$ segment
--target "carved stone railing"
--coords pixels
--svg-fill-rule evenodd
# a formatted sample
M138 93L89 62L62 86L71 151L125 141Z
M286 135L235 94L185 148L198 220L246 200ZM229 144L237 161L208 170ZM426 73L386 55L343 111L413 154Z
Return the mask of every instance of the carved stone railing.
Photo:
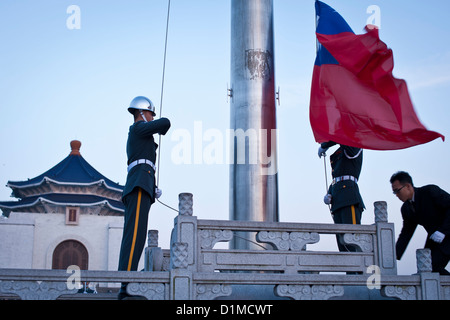
M287 274L296 274L300 272L353 272L365 273L368 267L373 265L377 266L383 275L393 275L397 274L395 251L394 226L386 221L387 217L386 210L377 203L377 222L373 225L349 225L266 222L240 221L198 220L192 213L192 209L187 205L180 205L186 211L181 210L179 215L175 219L175 224L172 236L172 242L188 243L187 268L192 271L203 272L226 271L250 271L281 272ZM307 245L319 243L321 234L339 234L347 245L353 246L357 252L319 251L306 250ZM219 242L230 242L235 235L243 233L254 233L257 242L265 245L264 250L245 250L215 249L214 246ZM192 205L192 200L184 194L184 198ZM272 247L273 251L266 248Z
M179 269L172 284L176 284L173 291L178 294L171 296L170 292L171 272L128 272L106 271L81 271L80 282L109 283L130 282L127 289L130 294L141 296L151 300L185 299L200 300L209 300L217 298L231 296L234 285L273 285L277 295L300 300L327 299L339 297L345 292L346 288L366 286L368 281L367 276L359 275L327 274L302 274L252 273L218 273L202 272L192 273L184 269ZM85 295L77 294L78 289L68 289L67 283L69 275L63 270L42 270L0 269L0 298L5 295L9 298L16 296L24 300L84 299L95 299L97 295L89 294ZM381 290L384 296L405 300L450 300L450 277L438 275L434 273L419 274L402 276L389 275L380 277ZM115 299L117 295L110 295L109 299ZM176 283L179 279L184 281ZM181 272L185 273L183 278Z
M123 282L128 282L127 292L132 295L142 296L150 300L169 300L169 272L137 272L115 271L94 271L82 270L77 273L73 273L69 271L61 270L9 269L0 269L0 294L18 296L23 300L53 300L60 298L70 299L70 295L74 295L78 293L80 286L85 283L104 284L119 284ZM95 298L95 295L85 295L85 299ZM117 293L111 296L113 299L117 298Z
M77 295L78 287L74 283L98 283L119 285L124 282L128 283L127 293L151 300L208 300L232 296L235 286L272 286L276 297L300 300L333 299L345 297L347 290L354 288L378 289L382 296L396 299L413 300L450 300L450 277L431 272L431 257L429 249L417 250L417 274L406 276L398 276L395 257L394 225L387 222L386 203L375 203L375 225L350 225L201 220L193 215L192 194L181 194L180 198L179 214L175 219L172 233L170 250L163 250L158 245L158 231L150 229L146 251L144 272L92 271L79 270L74 274L61 270L38 270L0 269L0 296L15 296L25 300L70 299ZM340 235L345 243L356 248L358 252L315 251L308 248L320 241L322 234ZM236 250L215 248L219 242L230 242L237 234L254 233L255 242L265 247L258 250ZM86 299L94 296L85 294Z
M199 220L192 214L192 195L184 194L180 199L180 213L175 219L171 243L186 243L184 275L186 279L192 276L192 281L189 285L190 292L185 292L184 298L199 298L197 287L201 285L201 292L206 292L209 298L232 295L232 285L255 284L273 284L276 296L297 299L327 299L343 295L345 286L363 286L380 288L383 296L401 299L448 299L448 286L439 284L440 279L444 278L443 284L450 280L430 272L422 267L418 268L418 275L408 276L398 276L395 253L395 238L394 225L387 221L387 202L375 202L375 223L371 225L352 225L318 224L239 221ZM307 251L307 245L319 243L321 234L329 234L340 235L346 244L355 247L357 252ZM253 232L256 242L267 245L261 250L245 250L215 249L215 245L220 242L230 242L236 234ZM339 272L348 274L329 275L322 272ZM423 259L427 265L432 259ZM268 251L267 244L274 248ZM376 285L372 287L372 280Z

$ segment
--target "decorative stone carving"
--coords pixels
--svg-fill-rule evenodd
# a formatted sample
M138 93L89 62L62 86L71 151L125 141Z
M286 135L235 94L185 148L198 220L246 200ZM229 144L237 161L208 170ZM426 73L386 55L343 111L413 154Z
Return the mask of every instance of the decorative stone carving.
M165 285L160 283L129 283L127 287L127 293L134 296L142 296L149 300L165 300Z
M358 247L361 251L362 252L373 252L373 243L372 236L369 234L351 234L347 233L346 235L345 233L343 239L345 244L352 245Z
M193 195L190 193L183 193L179 194L179 214L182 215L192 216L193 214Z
M158 247L158 234L159 234L158 230L148 230L148 246L145 250L145 262L144 271L161 271L163 266L163 254L161 248Z
M218 297L221 297L230 296L232 292L232 288L231 285L213 284L198 284L200 285L196 285L196 292L197 300L212 300Z
M161 271L169 271L170 269L170 256L163 256L163 260L162 267Z
M233 239L233 232L230 230L200 230L199 232L200 240L200 244L202 249L212 249L217 242L227 242Z
M386 287L382 287L381 292L383 296L397 298L401 300L417 300L416 287L412 286L384 286Z
M177 242L172 244L171 251L171 257L170 255L171 263L171 268L174 269L184 269L188 267L188 244L186 243Z
M64 294L74 294L78 292L78 289L74 289L68 290L66 282L57 282L51 281L47 282L37 281L0 281L0 292L18 295L22 300L55 300L60 296Z
M149 230L148 233L148 247L158 247L159 230Z
M344 287L337 285L277 285L275 288L275 294L281 297L289 297L295 300L327 300L333 297L342 296L344 293Z
M378 201L374 203L375 223L384 222L388 222L387 203L386 201Z
M319 234L314 232L279 232L265 231L261 231L257 233L256 238L258 242L271 244L276 250L287 250L298 251L305 250L307 244L313 244L319 242L320 238Z
M432 267L431 250L429 249L419 249L417 250L416 251L416 257L417 269L418 273L432 272Z

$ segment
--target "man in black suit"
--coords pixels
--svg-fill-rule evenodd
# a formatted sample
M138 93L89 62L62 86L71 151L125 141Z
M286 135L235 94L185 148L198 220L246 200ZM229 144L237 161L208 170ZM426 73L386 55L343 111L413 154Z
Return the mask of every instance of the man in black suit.
M401 210L403 221L403 226L396 244L396 249L397 259L400 260L418 224L422 225L428 233L425 247L431 250L433 272L438 272L442 275L450 275L450 274L445 268L450 260L450 194L435 185L428 185L418 188L414 187L411 176L406 172L401 171L394 174L390 180L393 192L403 203Z

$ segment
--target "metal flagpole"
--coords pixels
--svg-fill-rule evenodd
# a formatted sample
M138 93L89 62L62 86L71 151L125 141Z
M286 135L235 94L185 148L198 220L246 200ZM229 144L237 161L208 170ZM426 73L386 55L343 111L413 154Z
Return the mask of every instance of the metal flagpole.
M325 153L323 157L324 165L324 169L326 188L326 193L328 193L328 181L327 172L326 159L326 155ZM316 56L318 53L320 44L316 35ZM318 22L318 17L316 12L315 17L315 32L317 32ZM329 203L328 206L328 207L331 213L331 207ZM319 0L315 0L315 3L319 2L317 1Z
M167 52L168 36L169 26L170 14L171 0L168 0L167 18L166 25L165 45L164 50L163 68L162 75L161 91L160 102L160 110L159 115L161 119L162 116L163 101L164 91L165 76L166 60ZM160 159L162 144L161 135L159 135L159 143L158 141L159 148L158 152L157 177L157 186L159 186L160 174ZM161 204L172 210L176 212L180 212L178 210L164 203L157 198L156 200Z

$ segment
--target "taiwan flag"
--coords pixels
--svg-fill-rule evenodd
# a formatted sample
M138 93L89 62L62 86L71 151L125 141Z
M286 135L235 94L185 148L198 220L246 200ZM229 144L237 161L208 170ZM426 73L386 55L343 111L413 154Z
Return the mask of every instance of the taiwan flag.
M342 17L331 7L320 1L316 1L316 9L318 50L313 72L310 105L310 121L316 141L320 143L330 141L350 146L375 150L389 150L402 149L429 142L439 137L446 139L440 134L426 129L421 123L414 110L405 81L393 77L392 72L394 65L392 51L380 40L377 28L366 26L366 34L356 35Z

